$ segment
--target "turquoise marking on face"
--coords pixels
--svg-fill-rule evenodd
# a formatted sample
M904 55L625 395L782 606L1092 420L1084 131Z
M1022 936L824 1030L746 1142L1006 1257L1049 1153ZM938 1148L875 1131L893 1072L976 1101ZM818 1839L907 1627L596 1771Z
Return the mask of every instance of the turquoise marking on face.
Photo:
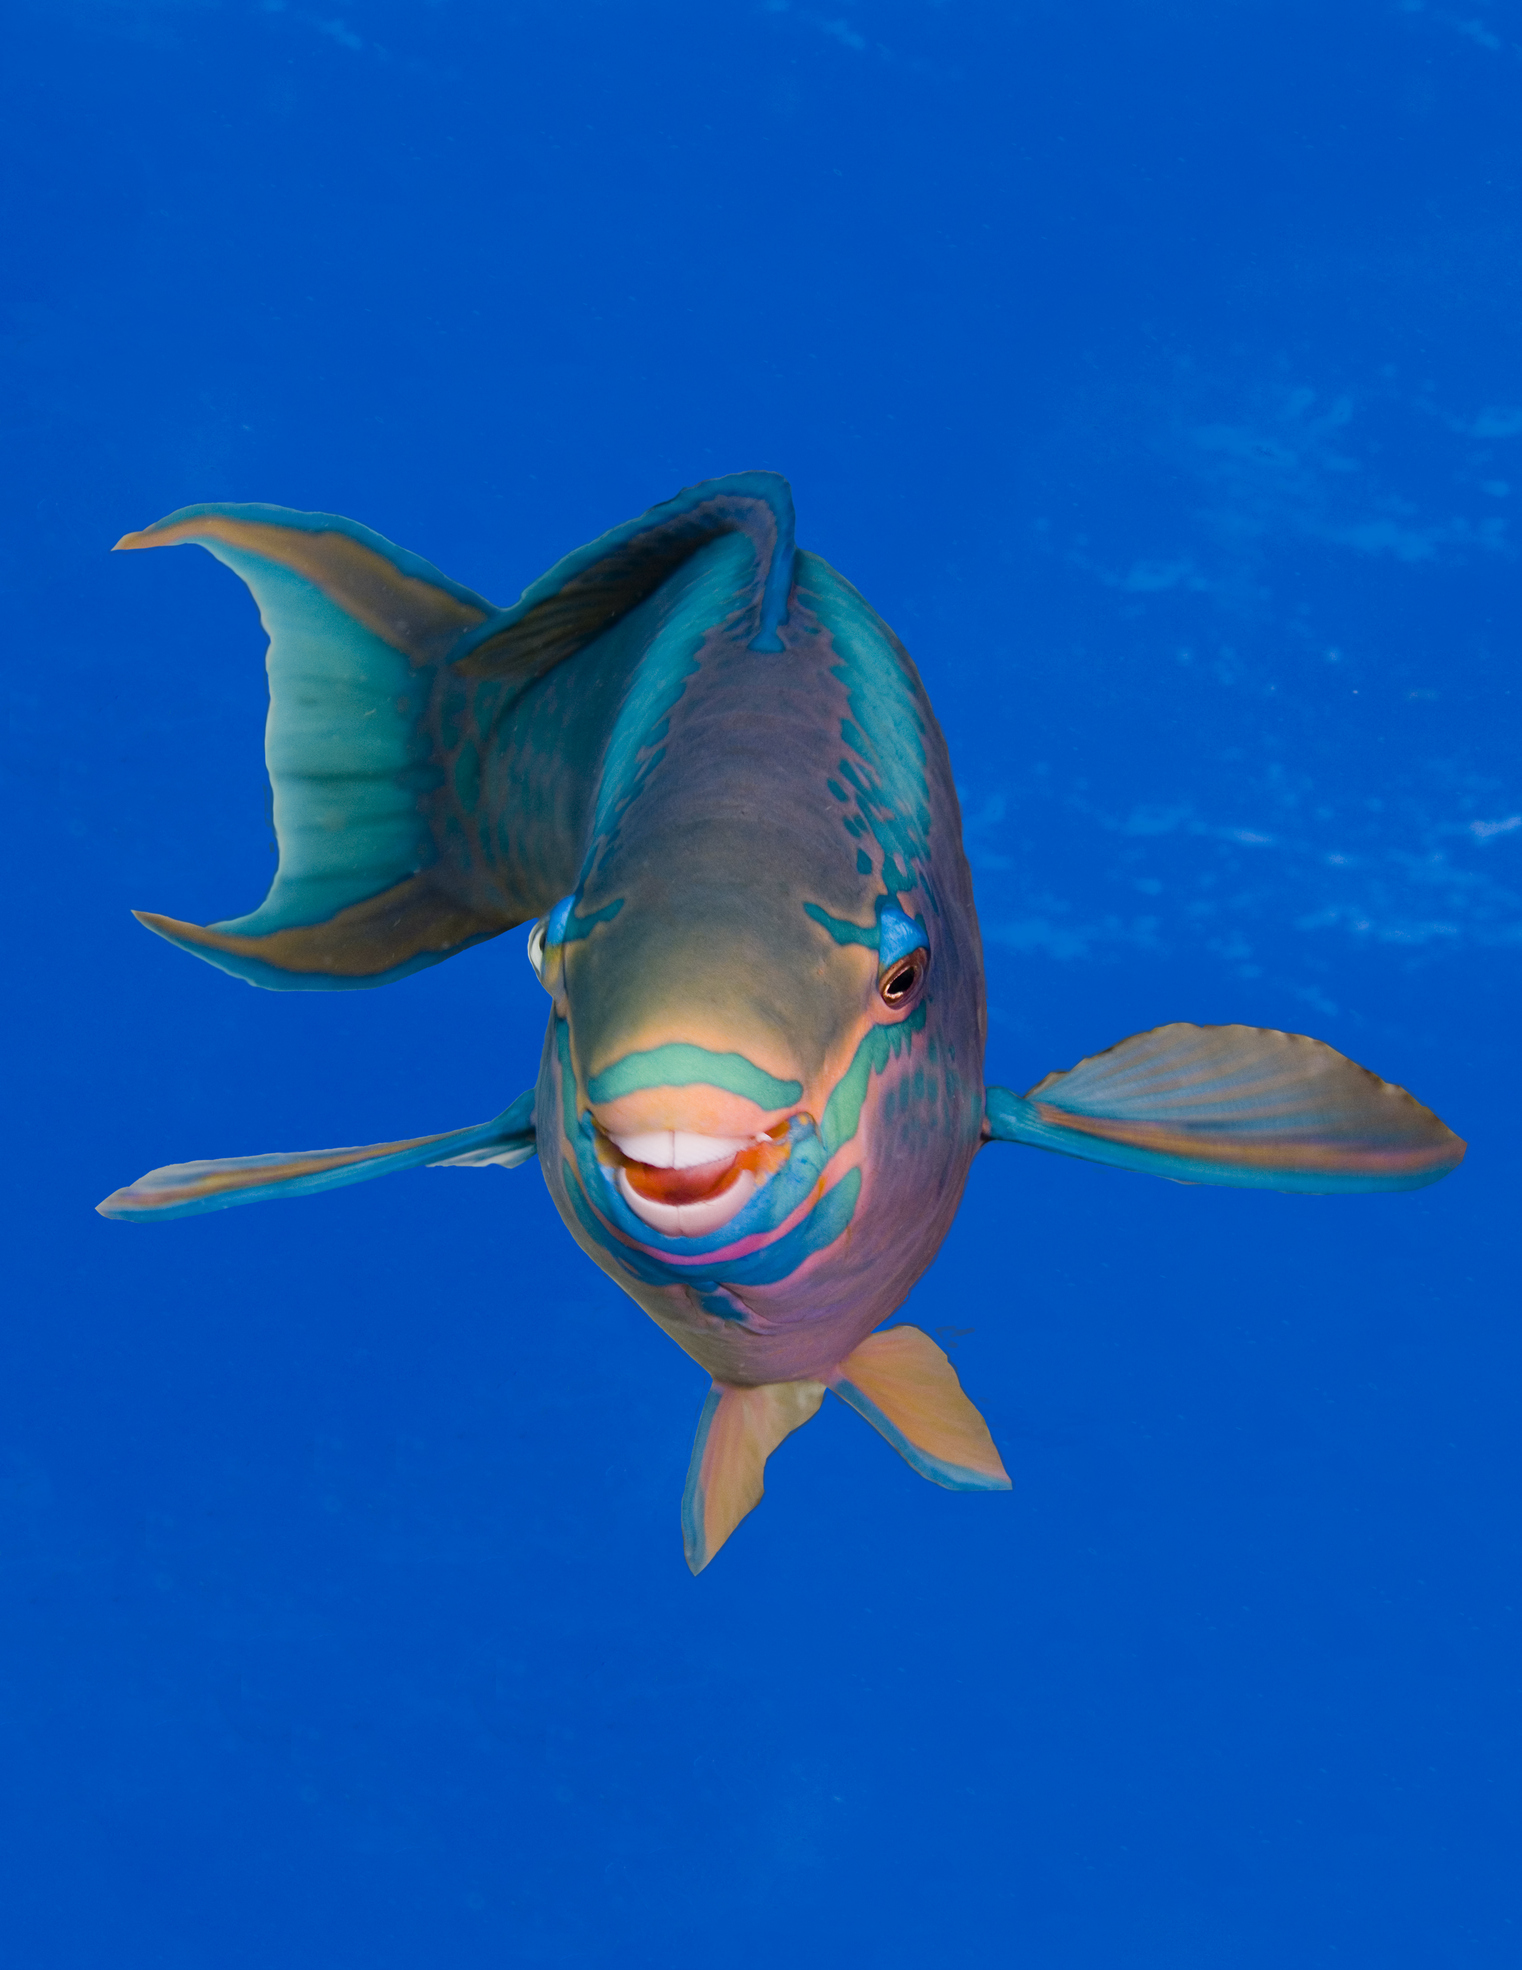
M898 1056L924 1027L928 1008L923 1001L908 1018L894 1025L873 1026L860 1043L851 1064L829 1097L820 1131L826 1155L831 1156L856 1133L873 1073L882 1074L891 1058Z
M788 1142L791 1153L786 1164L756 1190L752 1198L735 1216L713 1232L695 1237L675 1237L660 1233L631 1210L596 1155L596 1130L589 1116L583 1116L572 1140L584 1194L619 1231L658 1251L695 1256L727 1248L751 1236L774 1231L803 1202L821 1178L827 1161L819 1133L810 1117L795 1117L790 1124Z
M805 913L828 932L836 944L841 946L856 944L875 950L878 946L879 934L877 927L866 928L834 916L816 904L806 902L803 906Z
M628 1207L596 1155L596 1130L590 1115L579 1116L568 1021L556 1019L556 1049L561 1081L561 1115L565 1146L575 1158L575 1182L570 1163L564 1163L568 1188L589 1234L606 1249L622 1257L625 1250L601 1219L609 1220L621 1233L659 1251L694 1255L719 1250L749 1237L773 1230L797 1209L820 1179L827 1159L818 1130L809 1116L793 1117L789 1125L787 1164L757 1190L750 1202L728 1223L702 1238L673 1238L657 1232ZM600 1219L583 1206L595 1198ZM724 1317L743 1317L743 1309Z
M570 1051L569 1025L567 1021L557 1017L555 1022L556 1036L556 1049L560 1078L562 1131L567 1144L575 1144L578 1132L578 1111L576 1081Z
M636 1278L649 1285L684 1285L701 1296L711 1296L726 1288L778 1284L816 1252L824 1249L842 1235L852 1219L861 1189L861 1170L851 1169L792 1231L774 1242L740 1258L721 1261L722 1275L667 1263L659 1257L623 1245L611 1239L606 1228L592 1212L568 1164L563 1166L564 1183L582 1227ZM738 1317L721 1311L719 1318Z
M556 946L578 941L590 935L597 925L613 920L623 907L624 898L616 899L599 910L585 917L575 915L579 892L563 899L553 907L547 920L545 941L547 946Z
M777 1079L737 1052L717 1053L690 1043L671 1043L653 1049L627 1054L588 1082L588 1098L594 1103L607 1102L647 1088L701 1084L722 1088L755 1102L763 1110L786 1108L801 1098L802 1083Z
M827 930L837 945L858 944L878 951L881 967L890 966L914 949L929 949L930 941L922 919L909 917L886 896L881 896L876 903L877 923L871 930L832 915L816 904L806 903L802 906L808 916Z
M735 1287L776 1285L796 1271L807 1259L835 1242L846 1230L854 1214L862 1184L862 1170L853 1168L821 1198L809 1215L783 1237L739 1259L725 1262L723 1283Z

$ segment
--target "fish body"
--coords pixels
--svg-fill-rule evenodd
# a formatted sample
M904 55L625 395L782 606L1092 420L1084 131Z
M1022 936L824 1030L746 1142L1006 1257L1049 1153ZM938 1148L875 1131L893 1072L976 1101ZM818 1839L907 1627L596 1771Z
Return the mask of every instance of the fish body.
M979 938L946 748L913 664L873 611L819 559L800 554L776 653L755 652L748 618L719 615L741 575L746 543L730 538L707 547L650 609L661 624L631 623L660 688L626 698L612 734L569 933L590 922L592 934L549 945L544 976L555 998L539 1081L538 1144L550 1191L578 1243L718 1380L739 1386L824 1377L901 1303L949 1229L981 1134L984 1001ZM706 1230L658 1230L638 1191L619 1179L609 1151L666 1131L722 1146L765 1139L758 1161L786 1152L737 1212ZM894 1006L879 993L883 915L906 949L926 956L924 987Z
M434 1163L513 1165L537 1152L555 1205L579 1245L711 1376L682 1510L687 1559L696 1572L758 1499L766 1456L835 1389L925 1475L954 1489L1008 1488L999 1453L941 1351L914 1327L883 1328L941 1246L979 1147L1002 1139L1190 1180L1318 1190L1413 1187L1453 1168L1464 1147L1427 1109L1316 1041L1246 1027L1161 1027L1017 1096L982 1082L986 1019L980 939L948 752L913 661L885 623L825 561L794 547L791 493L776 475L750 472L695 487L568 557L504 611L352 522L272 508L189 508L121 545L204 544L250 582L271 635L269 756L282 861L269 898L250 916L206 927L145 915L148 926L247 981L282 989L385 984L522 922L551 1007L536 1088L478 1128L370 1148L170 1166L105 1200L106 1215L152 1221Z

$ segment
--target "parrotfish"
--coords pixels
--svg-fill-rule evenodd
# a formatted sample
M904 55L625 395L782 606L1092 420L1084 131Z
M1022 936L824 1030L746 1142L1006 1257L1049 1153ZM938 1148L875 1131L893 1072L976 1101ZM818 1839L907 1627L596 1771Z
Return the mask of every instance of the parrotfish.
M245 580L269 634L267 758L280 860L269 894L251 914L204 926L139 912L146 927L243 981L271 989L350 990L386 985L528 922L528 956L551 1002L537 1084L484 1124L377 1145L185 1163L154 1170L98 1206L106 1216L148 1223L326 1189L420 1166L514 1166L535 1155L574 1240L709 1376L681 1511L687 1564L697 1573L760 1499L767 1457L834 1392L925 1477L952 1490L1007 1490L1005 1464L943 1350L914 1325L885 1326L934 1257L955 1217L973 1157L989 1143L1023 1145L1176 1180L1316 1193L1413 1189L1453 1170L1466 1147L1427 1107L1316 1039L1241 1025L1169 1024L1128 1038L1019 1094L983 1082L986 1012L979 926L947 748L911 656L862 596L821 558L795 547L792 493L781 476L758 470L703 482L570 554L503 609L351 520L263 505L190 506L118 543L124 549L199 543Z

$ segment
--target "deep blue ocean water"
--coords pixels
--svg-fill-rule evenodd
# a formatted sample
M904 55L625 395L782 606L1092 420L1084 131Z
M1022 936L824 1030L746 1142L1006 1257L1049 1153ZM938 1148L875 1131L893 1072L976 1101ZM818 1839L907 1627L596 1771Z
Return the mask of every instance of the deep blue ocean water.
M760 0L311 0L16 0L6 28L4 229L8 1216L0 1403L0 1953L17 1970L475 1970L475 1966L1017 1965L1034 1970L1470 1970L1518 1961L1517 997L1522 950L1517 588L1522 496L1522 9L1512 0ZM988 953L991 1079L1018 1088L1159 1020L1245 1021L1314 1033L1420 1094L1472 1143L1466 1166L1428 1192L1336 1200L1177 1187L1013 1148L980 1157L955 1231L905 1312L943 1339L1006 1455L1014 1495L963 1498L926 1485L838 1403L773 1458L765 1502L697 1581L683 1565L676 1511L705 1377L573 1249L535 1172L433 1173L143 1230L96 1218L96 1198L159 1162L448 1129L492 1114L534 1078L545 1007L516 933L382 992L256 993L137 929L131 906L202 922L252 909L274 869L262 756L263 634L240 584L202 553L109 558L114 538L192 500L262 500L353 515L504 603L564 552L703 476L755 466L791 477L802 539L859 586L915 653L957 762Z

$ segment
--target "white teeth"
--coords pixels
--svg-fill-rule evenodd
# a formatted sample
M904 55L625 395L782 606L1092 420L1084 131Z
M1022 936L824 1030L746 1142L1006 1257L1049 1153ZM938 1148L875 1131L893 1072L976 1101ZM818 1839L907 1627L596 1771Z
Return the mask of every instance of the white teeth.
M752 1138L711 1137L676 1130L672 1138L673 1148L672 1167L681 1169L732 1157L751 1146Z
M749 1171L741 1170L733 1183L714 1197L693 1203L674 1205L657 1202L640 1196L628 1182L626 1171L621 1167L615 1176L619 1192L632 1211L643 1221L668 1236L700 1236L716 1229L737 1215L756 1189L755 1179ZM712 1143L716 1138L687 1138ZM639 1156L636 1161L649 1161Z
M750 1146L755 1138L710 1137L683 1131L657 1131L610 1138L629 1160L658 1168L687 1168L729 1159Z

